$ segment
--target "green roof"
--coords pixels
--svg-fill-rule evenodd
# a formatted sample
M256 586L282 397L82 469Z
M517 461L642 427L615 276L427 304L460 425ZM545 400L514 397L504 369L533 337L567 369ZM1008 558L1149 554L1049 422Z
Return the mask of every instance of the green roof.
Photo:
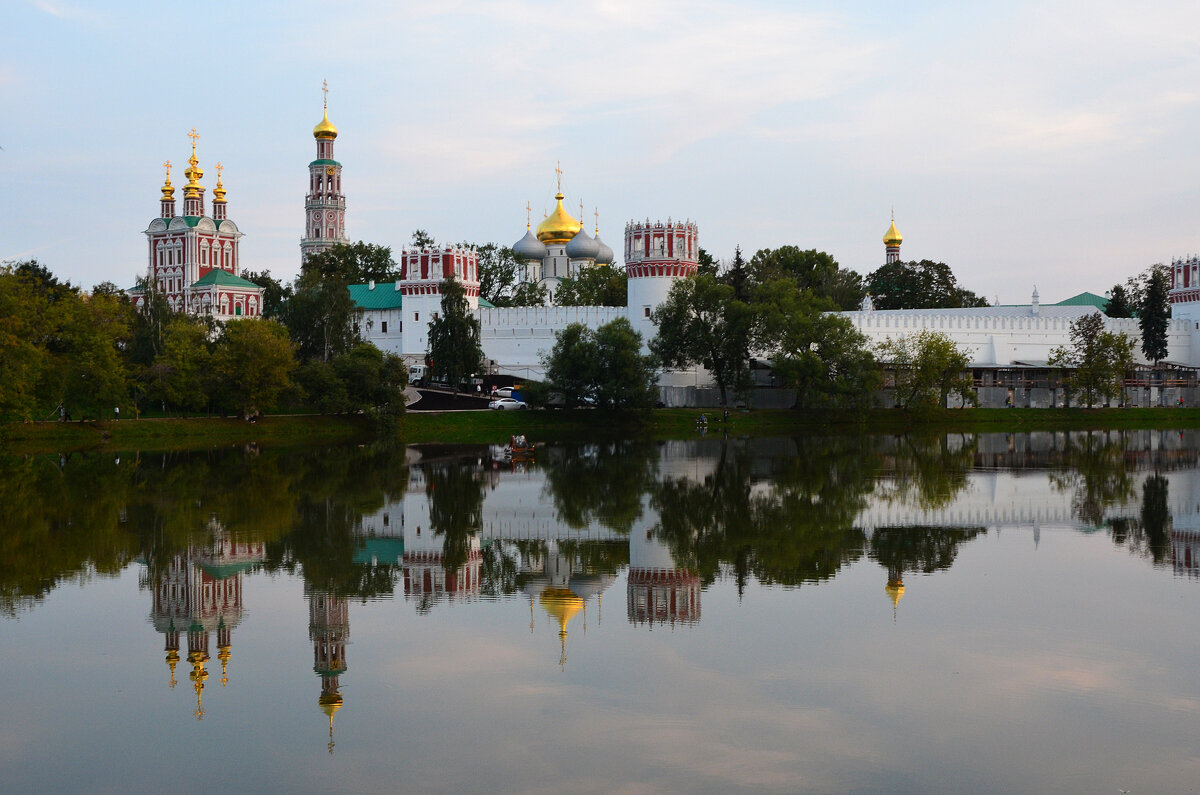
M200 216L180 216L189 227L195 227L198 223L201 218Z
M258 285L243 278L235 276L222 269L215 268L211 270L192 285L193 287L215 285L259 289Z
M1054 306L1093 306L1099 309L1104 310L1109 303L1109 299L1086 291L1054 304Z
M350 297L356 309L366 310L371 309L396 309L402 307L402 293L396 289L395 282L377 282L372 290L369 284L349 285Z
M481 297L478 302L479 308L495 308L494 304L487 300Z
M325 165L342 166L338 161L330 159L317 159L310 162L310 166L315 165Z

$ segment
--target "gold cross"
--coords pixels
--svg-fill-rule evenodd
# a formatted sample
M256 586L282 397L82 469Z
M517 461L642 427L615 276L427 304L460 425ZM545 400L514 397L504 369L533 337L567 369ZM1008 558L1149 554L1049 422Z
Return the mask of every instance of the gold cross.
M200 136L197 132L194 126L188 135L192 142L193 149L195 148L196 142Z
M327 84L327 80L323 79L322 84L322 90L324 97L324 104L327 108L327 97L328 91Z
M584 204L581 198L580 203L580 220L582 226L582 219L584 216Z
M527 229L531 228L531 204L527 199L527 203L525 208L527 211Z
M561 179L563 172L561 168L561 161L557 161L555 170L557 177L557 192L561 193Z
M221 179L221 175L223 168L222 163L218 162L214 165L218 173L218 183Z
M596 220L595 222L596 224L595 229L598 236L598 206L594 208L594 215Z
M167 180L169 181L170 171L172 166L171 162L168 160L162 164L166 171Z

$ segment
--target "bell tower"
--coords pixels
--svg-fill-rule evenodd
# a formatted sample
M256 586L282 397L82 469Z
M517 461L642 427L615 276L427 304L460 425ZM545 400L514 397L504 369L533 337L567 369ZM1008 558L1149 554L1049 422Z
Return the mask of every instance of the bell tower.
M328 119L327 104L327 83L323 81L322 91L325 95L323 120L314 127L313 133L317 146L317 158L309 164L310 174L310 186L306 197L305 210L306 216L305 235L301 242L302 263L310 255L329 249L335 244L347 242L344 225L345 217L345 198L342 192L342 165L334 159L334 143L339 131Z

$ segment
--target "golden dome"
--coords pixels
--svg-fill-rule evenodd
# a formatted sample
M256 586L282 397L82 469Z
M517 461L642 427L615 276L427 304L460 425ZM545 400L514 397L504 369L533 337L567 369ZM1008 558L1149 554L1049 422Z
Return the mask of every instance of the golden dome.
M571 240L582 228L582 224L569 214L562 205L564 197L560 190L556 195L556 208L547 218L540 223L536 234L539 241L545 244L563 244Z
M319 706L322 712L332 719L333 715L343 707L343 696L337 692L332 693L322 693L318 700Z
M883 238L883 242L889 246L894 245L899 246L903 239L896 226L893 218L889 227Z
M539 597L539 602L547 614L558 621L560 628L560 635L565 636L567 625L573 616L584 608L584 602L574 593L568 589L551 587L542 592Z
M329 121L326 106L323 119L319 124L314 127L313 132L314 138L319 139L336 139L338 132L337 128Z
M216 165L218 176L216 185L213 191L214 200L218 202L225 202L226 191L223 187L221 173L223 168L219 161Z
M166 170L166 175L164 184L161 189L163 201L174 201L174 188L170 179L170 171L171 165L169 161L168 161L163 164Z
M905 591L902 581L898 578L893 580L889 579L888 583L885 588L885 592L887 593L893 604L894 608L898 606L898 603L901 599Z

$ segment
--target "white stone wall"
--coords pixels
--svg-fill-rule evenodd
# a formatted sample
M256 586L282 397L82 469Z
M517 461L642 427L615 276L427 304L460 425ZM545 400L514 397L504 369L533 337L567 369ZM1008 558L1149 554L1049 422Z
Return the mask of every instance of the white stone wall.
M526 378L542 379L544 372L541 363L541 355L549 353L555 341L555 333L564 330L570 323L580 323L593 330L620 317L625 317L625 307L588 307L522 307L479 309L478 316L481 326L481 342L486 358L495 362L499 372Z
M360 333L364 341L372 343L382 351L402 355L402 331L403 311L399 308L392 309L380 309L362 310L360 321Z

